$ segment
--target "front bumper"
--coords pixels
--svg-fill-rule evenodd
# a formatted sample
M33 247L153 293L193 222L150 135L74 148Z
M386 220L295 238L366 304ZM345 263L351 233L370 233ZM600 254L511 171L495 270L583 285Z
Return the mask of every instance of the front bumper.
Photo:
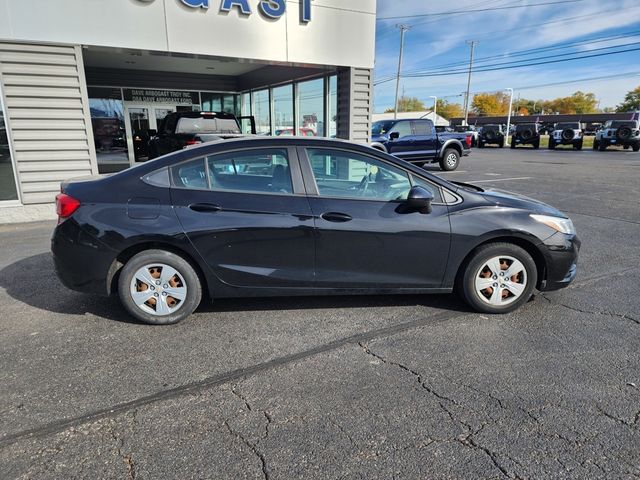
M579 252L582 243L576 235L568 235L561 233L556 233L547 239L540 247L545 258L546 268L545 276L540 283L539 288L540 291L549 291L556 290L567 287L576 278Z

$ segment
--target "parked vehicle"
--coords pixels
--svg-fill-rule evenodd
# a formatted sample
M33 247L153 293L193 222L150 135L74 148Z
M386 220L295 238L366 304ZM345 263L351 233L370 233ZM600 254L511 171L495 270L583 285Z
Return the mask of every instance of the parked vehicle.
M284 129L279 129L274 132L276 136L294 136L294 128L282 128ZM301 136L317 136L315 131L310 128L301 127L298 134Z
M515 149L517 145L532 145L534 149L539 149L540 143L540 136L541 136L539 123L527 123L525 124L518 124L512 137L511 144L511 148Z
M553 130L550 135L548 146L549 149L553 150L558 145L572 145L575 150L582 150L584 137L583 131L579 122L567 122L565 123L559 123L555 124Z
M479 131L475 126L471 125L463 126L464 125L454 126L453 129L454 131L460 133L464 133L468 135L471 135L472 139L472 148L478 145Z
M372 123L372 147L383 152L388 153L419 166L429 163L439 163L442 170L447 171L452 171L458 168L462 156L469 155L472 142L471 135L460 133L441 133L437 132L432 121L427 119L405 119L401 120L383 120Z
M609 146L614 145L623 146L625 149L632 148L634 152L640 151L640 121L636 120L618 121L620 120L611 120L606 122L602 129L597 132L592 149L603 151Z
M457 290L476 311L491 313L509 313L527 302L535 289L552 290L567 286L574 278L580 244L571 220L553 207L522 196L444 180L398 158L365 146L342 141L296 137L258 137L209 143L171 154L110 176L65 181L56 200L59 221L52 238L52 251L58 276L67 287L84 292L105 295L117 292L126 310L138 320L153 324L171 324L186 318L203 298L345 294L445 293Z
M495 124L496 125L484 125L479 133L478 144L478 148L482 148L486 145L496 145L501 148L505 147L506 138L506 134L505 130L503 126Z
M234 138L243 136L240 120L247 119L251 121L251 133L256 134L254 117L237 117L233 114L222 112L190 112L176 112L168 114L165 118L159 131L149 130L150 139L147 143L148 157L152 159L172 152L184 149L185 147L216 140Z

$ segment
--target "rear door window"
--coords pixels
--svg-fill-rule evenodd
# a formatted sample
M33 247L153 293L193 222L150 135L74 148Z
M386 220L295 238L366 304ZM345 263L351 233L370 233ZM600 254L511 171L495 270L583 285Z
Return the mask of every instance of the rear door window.
M418 120L412 122L412 127L414 135L424 136L433 135L433 130L431 122Z

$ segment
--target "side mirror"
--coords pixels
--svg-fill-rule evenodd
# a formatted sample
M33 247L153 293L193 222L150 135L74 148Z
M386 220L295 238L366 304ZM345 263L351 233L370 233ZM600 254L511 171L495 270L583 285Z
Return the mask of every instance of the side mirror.
M396 131L390 133L389 138L392 140L396 140L400 137L400 133Z
M157 135L157 130L153 129L149 129L148 132L149 136L152 137Z
M434 199L433 193L423 187L419 186L413 186L409 192L408 197L406 203L408 207L412 209L421 211L421 213L432 213L432 203Z

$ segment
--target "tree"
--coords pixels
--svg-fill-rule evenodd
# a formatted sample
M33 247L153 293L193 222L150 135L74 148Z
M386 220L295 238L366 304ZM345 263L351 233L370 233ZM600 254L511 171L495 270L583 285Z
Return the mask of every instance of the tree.
M510 96L502 92L498 92L496 93L483 93L474 95L472 103L472 109L478 116L487 116L508 115Z
M640 110L640 85L636 88L628 92L625 97L624 102L617 107L617 111L622 113L631 111L635 111Z
M464 116L464 112L462 108L459 104L455 103L451 103L447 101L442 99L437 99L437 114L448 120L452 118L459 118Z
M556 112L560 114L585 114L597 112L597 104L598 102L595 94L578 91L568 97L562 97L552 100L544 102L544 107L545 111Z
M426 110L424 103L416 97L409 97L402 95L398 100L398 112L421 112ZM385 113L393 113L395 110L395 108L389 108L385 110Z

